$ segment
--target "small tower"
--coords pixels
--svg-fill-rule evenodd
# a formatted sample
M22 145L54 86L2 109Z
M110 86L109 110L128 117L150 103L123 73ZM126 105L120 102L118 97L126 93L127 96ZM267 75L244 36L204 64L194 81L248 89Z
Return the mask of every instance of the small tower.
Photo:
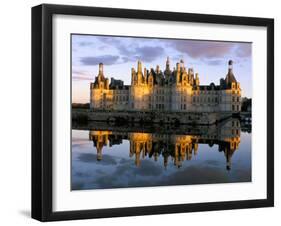
M200 82L198 73L196 73L195 76L195 85L198 86L200 85Z
M234 61L230 60L228 62L228 72L226 76L225 81L226 85L230 88L232 87L232 83L238 84L237 83L237 81L233 73L233 62Z
M177 63L176 66L176 71L179 72L180 72L180 63Z
M176 66L176 79L177 85L180 81L180 69L181 71L180 67L180 63L177 63Z
M145 66L144 68L144 74L143 72L144 76L144 83L147 83L147 70Z
M183 71L184 69L184 62L182 58L180 61L180 70Z
M105 80L105 89L109 89L109 79L107 77Z
M158 64L156 67L156 74L159 74L160 72L160 66Z
M103 75L103 63L99 63L99 75Z
M131 84L132 86L136 84L136 73L135 68L131 68Z
M142 72L142 64L140 60L138 62L137 72L140 73Z
M230 60L228 62L228 73L233 73L233 62L234 61Z
M170 71L170 62L169 57L167 57L166 64L166 71Z
M143 75L142 74L142 65L141 61L138 61L137 76L137 84L141 84L142 82Z

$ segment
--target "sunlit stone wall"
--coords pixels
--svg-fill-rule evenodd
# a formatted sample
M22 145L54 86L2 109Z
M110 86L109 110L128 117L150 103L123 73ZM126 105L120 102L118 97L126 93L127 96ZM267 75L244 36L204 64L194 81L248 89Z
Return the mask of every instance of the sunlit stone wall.
M200 85L200 80L197 72L195 75L192 68L186 69L182 60L176 66L172 72L170 69L169 59L166 60L166 68L163 73L158 65L155 69L146 70L146 68L142 69L142 63L138 60L137 71L132 67L131 74L131 86L124 85L122 80L113 80L109 85L109 80L104 76L102 63L99 67L99 73L94 82L90 86L90 107L95 110L142 111L161 111L184 112L241 112L241 91L240 83L236 81L232 69L233 62L229 60L229 67L228 72L225 78L220 80L220 86L213 83L209 85Z

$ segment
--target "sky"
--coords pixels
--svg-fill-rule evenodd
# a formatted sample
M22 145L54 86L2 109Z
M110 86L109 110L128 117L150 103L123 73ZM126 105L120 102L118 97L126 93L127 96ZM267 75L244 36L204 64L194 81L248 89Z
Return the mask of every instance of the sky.
M236 78L241 85L243 97L252 97L252 43L197 40L169 39L128 37L89 35L72 35L72 103L89 103L90 83L93 82L98 73L98 63L104 63L104 75L109 78L122 79L128 86L131 82L131 67L137 68L137 61L141 60L143 67L155 69L158 64L163 72L164 71L167 57L169 57L171 70L175 67L177 62L183 59L186 68L193 68L195 73L199 73L200 85L208 85L212 82L219 84L220 78L225 78L228 70L228 61L233 59L233 71Z

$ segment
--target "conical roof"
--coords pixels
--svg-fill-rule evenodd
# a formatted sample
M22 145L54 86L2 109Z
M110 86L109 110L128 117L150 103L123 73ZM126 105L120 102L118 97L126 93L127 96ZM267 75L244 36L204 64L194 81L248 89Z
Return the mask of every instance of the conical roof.
M232 70L233 62L232 60L229 60L228 64L229 66L228 70L228 74L226 75L225 82L227 86L228 84L228 86L232 84L230 83L237 83L237 81L233 73L233 68Z

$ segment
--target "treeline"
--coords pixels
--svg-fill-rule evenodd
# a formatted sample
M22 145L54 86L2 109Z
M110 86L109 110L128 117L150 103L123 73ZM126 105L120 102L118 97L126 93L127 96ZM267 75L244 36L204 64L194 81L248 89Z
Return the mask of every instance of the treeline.
M242 100L241 107L241 111L244 112L251 112L252 103L252 99L250 98L243 98Z

